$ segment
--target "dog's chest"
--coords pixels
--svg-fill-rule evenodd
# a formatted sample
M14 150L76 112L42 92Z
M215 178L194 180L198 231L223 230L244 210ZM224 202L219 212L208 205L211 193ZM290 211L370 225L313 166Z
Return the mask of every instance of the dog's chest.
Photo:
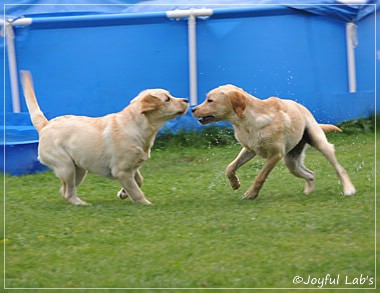
M260 130L256 131L252 129L235 129L235 135L236 139L240 142L240 144L255 154L264 158L268 157L268 152L272 147L271 138L267 136L265 132Z

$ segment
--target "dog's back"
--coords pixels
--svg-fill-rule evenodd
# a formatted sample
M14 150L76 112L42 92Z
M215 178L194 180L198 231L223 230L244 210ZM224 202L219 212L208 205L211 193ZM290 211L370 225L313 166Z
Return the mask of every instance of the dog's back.
M318 123L312 113L304 106L294 101L290 100L280 100L285 104L286 104L291 107L297 108L301 113L301 115L304 119L306 124L305 127L307 128L312 125L318 124L320 128L322 128L323 132L327 133L328 132L342 132L342 130L338 127L334 125L330 124L322 124Z

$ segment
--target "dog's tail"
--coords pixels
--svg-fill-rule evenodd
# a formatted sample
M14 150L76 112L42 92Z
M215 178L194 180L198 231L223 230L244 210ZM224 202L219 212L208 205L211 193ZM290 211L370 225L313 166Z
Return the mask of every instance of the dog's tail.
M336 126L331 124L319 124L319 125L325 133L330 132L342 132L342 130Z
M22 85L24 94L26 101L27 106L29 111L32 122L34 126L37 130L39 132L43 129L48 122L47 118L45 116L40 109L40 108L37 102L34 90L31 72L22 70L21 73Z

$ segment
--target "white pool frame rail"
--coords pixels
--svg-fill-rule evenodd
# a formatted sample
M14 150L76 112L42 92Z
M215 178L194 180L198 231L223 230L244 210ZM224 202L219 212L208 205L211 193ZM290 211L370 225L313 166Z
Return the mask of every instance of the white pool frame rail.
M21 113L20 99L19 88L18 75L16 54L15 47L15 36L13 26L28 26L32 24L32 18L21 18L14 21L12 20L0 20L0 22L3 26L4 36L6 39L8 48L7 53L8 51L8 57L10 80L11 85L12 101L12 109L14 113Z

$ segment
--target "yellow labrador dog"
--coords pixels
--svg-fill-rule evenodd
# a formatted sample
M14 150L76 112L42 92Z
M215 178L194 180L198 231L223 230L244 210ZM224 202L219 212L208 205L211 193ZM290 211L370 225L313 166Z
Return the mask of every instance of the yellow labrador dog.
M291 100L284 100L274 97L263 100L253 97L243 90L233 85L224 85L210 91L202 104L192 109L194 116L199 118L200 123L205 124L216 121L225 120L233 124L235 136L243 147L236 159L229 164L226 170L226 174L233 189L238 189L241 185L236 173L237 169L257 155L266 159L264 166L257 176L253 184L243 196L247 199L255 199L269 174L278 162L283 158L286 165L290 172L296 176L305 179L306 183L304 192L308 194L313 191L315 183L313 173L304 166L305 148L306 144L313 146L323 154L335 169L343 185L343 195L354 195L356 191L346 171L338 162L335 155L334 148L327 140L324 132L335 131L341 131L338 127L328 124L318 124L312 114L303 106Z
M64 199L75 205L86 205L87 203L78 197L76 190L85 177L88 171L96 173L106 177L118 179L123 188L119 191L118 196L122 198L130 197L135 203L150 204L140 189L143 179L139 171L141 164L150 157L150 150L153 145L157 133L166 121L184 114L188 108L188 103L187 99L172 97L167 90L159 89L152 89L143 91L121 112L107 115L99 118L93 118L82 116L62 116L48 121L40 109L36 99L30 73L22 70L21 74L24 93L32 122L39 134L40 139L38 148L39 160L44 164L52 168L62 182L61 193Z

